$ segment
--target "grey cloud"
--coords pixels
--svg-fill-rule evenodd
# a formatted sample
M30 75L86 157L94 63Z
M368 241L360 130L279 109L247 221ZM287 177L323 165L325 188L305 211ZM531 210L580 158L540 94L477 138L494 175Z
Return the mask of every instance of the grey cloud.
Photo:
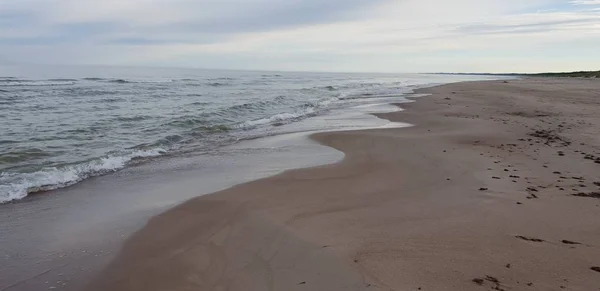
M368 7L391 1L389 0L290 0L285 1L279 0L271 0L252 3L253 1L238 1L225 2L215 7L208 7L215 15L205 18L173 26L186 30L191 30L210 33L234 33L270 30L304 25L325 23L346 20L360 17L361 12ZM203 5L198 5L190 9L203 9Z
M0 23L9 23L14 27L22 27L33 31L42 26L51 31L51 35L43 36L55 42L74 43L95 40L100 43L136 45L149 45L173 43L214 43L233 35L241 33L271 31L294 27L340 21L360 18L366 8L394 0L239 0L203 1L181 0L161 0L150 3L158 3L166 7L168 12L177 11L183 12L185 17L179 18L175 15L160 15L160 10L148 9L147 17L160 19L175 16L172 21L159 25L147 26L129 22L126 16L118 20L104 21L93 20L67 24L46 24L36 21L35 16L41 13L34 6L28 11L21 11L17 14L0 14ZM37 43L32 40L6 39L2 41L0 36L0 42L6 44ZM143 12L149 7L140 4L139 11ZM189 18L189 14L194 15L197 10L197 16Z
M270 31L302 26L327 23L352 19L360 18L362 10L371 6L390 1L391 0L347 0L343 1L337 0L289 0L247 1L237 0L206 4L194 4L186 1L179 4L187 3L187 11L202 11L205 16L197 19L171 23L157 27L152 27L149 31L142 30L137 32L135 37L131 39L124 39L114 40L118 43L160 44L171 43L189 43L202 44L218 42L233 35L242 33Z
M600 23L600 17L591 17L593 18L575 19L565 20L545 21L523 24L475 24L465 25L454 29L454 32L463 35L479 35L502 34L524 34L542 32L546 32L553 29L560 28L561 26L577 24L595 24Z
M183 37L179 38L166 37L162 38L154 37L156 38L146 37L133 37L113 38L104 42L108 44L125 45L154 45L177 44L210 44L218 42L227 38L215 36L210 36L198 37L200 36L192 37L188 36L187 38Z

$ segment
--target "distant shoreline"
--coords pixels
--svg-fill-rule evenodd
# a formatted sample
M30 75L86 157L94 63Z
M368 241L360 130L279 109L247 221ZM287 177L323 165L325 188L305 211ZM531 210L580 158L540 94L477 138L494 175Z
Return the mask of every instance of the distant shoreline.
M535 77L561 77L584 78L600 78L600 71L579 71L575 72L555 72L533 73L427 73L425 74L444 75L463 75L486 76L509 76Z

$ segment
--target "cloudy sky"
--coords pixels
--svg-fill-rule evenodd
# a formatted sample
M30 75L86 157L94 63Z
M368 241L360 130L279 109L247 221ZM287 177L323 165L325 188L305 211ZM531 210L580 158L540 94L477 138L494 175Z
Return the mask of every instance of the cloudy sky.
M0 64L85 64L277 70L411 72L514 72L600 70L600 0L0 0Z

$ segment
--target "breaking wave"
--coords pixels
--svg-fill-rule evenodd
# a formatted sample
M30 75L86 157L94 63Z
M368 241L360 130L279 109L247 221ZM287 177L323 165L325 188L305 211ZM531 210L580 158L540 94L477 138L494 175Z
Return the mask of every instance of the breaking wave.
M249 128L267 124L277 124L290 122L306 118L317 114L321 111L327 109L331 103L340 100L337 98L329 98L325 99L319 100L313 102L309 102L301 106L296 110L292 112L286 112L278 113L268 117L243 122L236 125L237 128Z
M70 79L61 79L39 80L33 80L13 78L0 78L0 87L11 87L34 86L55 86L74 85L76 82L76 80Z
M104 157L77 164L54 167L48 167L34 172L26 173L10 173L4 172L0 173L0 203L4 203L23 198L32 193L57 189L70 186L91 177L97 176L120 170L137 159L155 157L166 153L166 150L159 148L148 150L134 150L126 154L111 154Z

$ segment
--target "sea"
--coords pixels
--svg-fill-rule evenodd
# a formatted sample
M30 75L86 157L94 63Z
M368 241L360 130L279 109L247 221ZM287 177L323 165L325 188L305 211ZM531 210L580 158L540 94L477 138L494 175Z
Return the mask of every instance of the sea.
M151 161L155 163L181 157L218 154L229 155L223 149L245 141L294 133L371 128L374 124L356 116L398 110L392 103L408 102L415 89L453 82L495 78L487 76L416 74L337 73L283 72L85 66L27 66L0 66L0 203L16 202L32 194L71 186L91 178L108 174ZM386 126L384 121L376 126Z

